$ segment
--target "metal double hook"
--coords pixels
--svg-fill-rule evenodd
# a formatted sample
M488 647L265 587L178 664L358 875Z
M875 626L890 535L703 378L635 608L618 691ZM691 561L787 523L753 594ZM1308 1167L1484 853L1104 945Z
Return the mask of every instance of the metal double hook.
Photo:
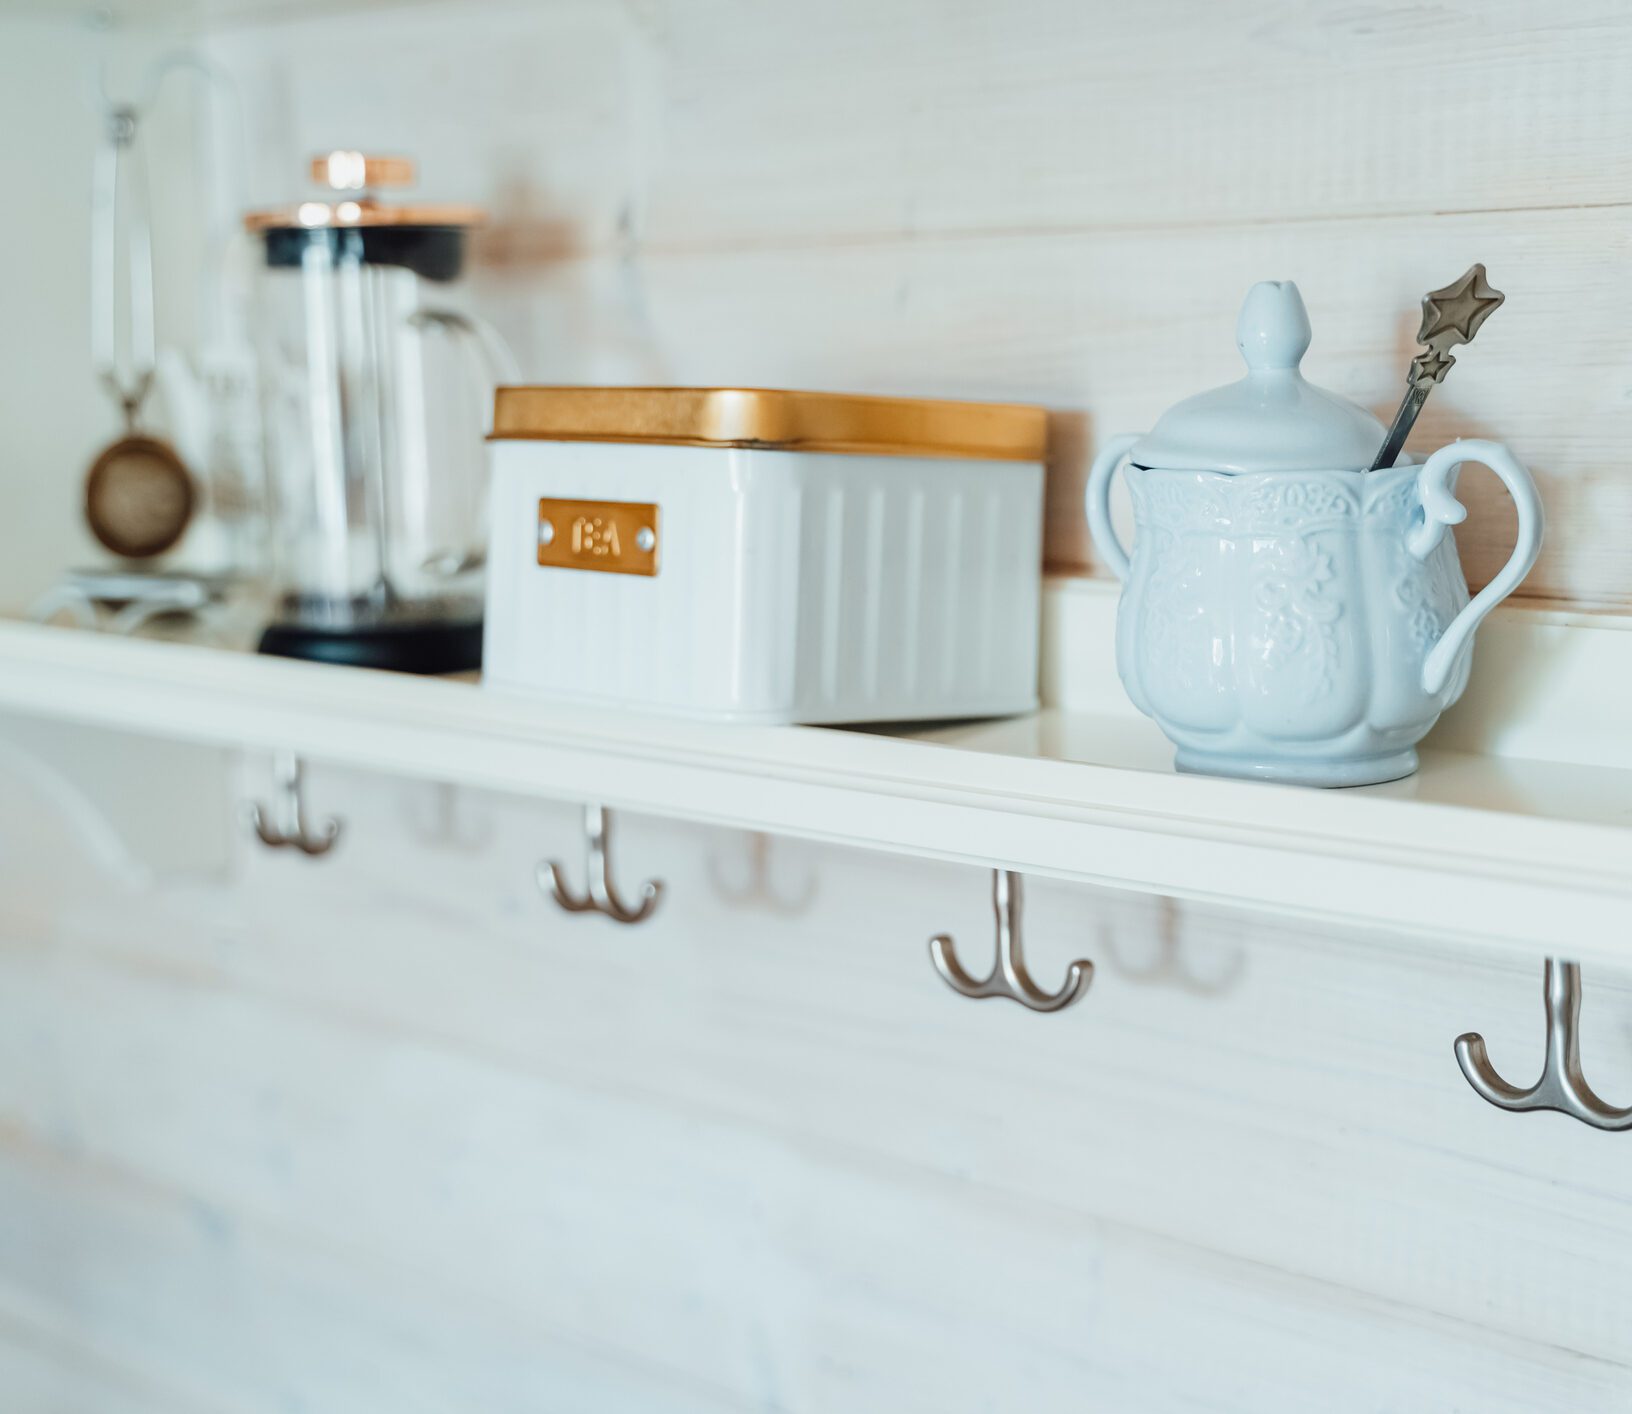
M771 837L755 832L747 835L747 857L744 882L738 885L727 878L716 857L710 856L708 867L713 887L719 897L735 907L757 907L780 915L795 915L805 912L813 901L817 891L817 880L813 873L807 875L801 889L796 893L780 890L771 876Z
M1124 977L1141 984L1166 985L1200 996L1222 995L1235 986L1245 969L1245 953L1238 949L1218 976L1204 976L1187 960L1182 936L1180 906L1174 898L1164 896L1159 899L1159 919L1153 955L1147 963L1129 964L1114 937L1104 939L1105 950L1111 963Z
M993 903L997 929L997 954L992 971L981 981L972 977L957 960L951 935L941 934L929 940L930 955L937 972L956 993L975 999L1006 997L1038 1012L1058 1012L1080 1000L1092 980L1093 962L1079 959L1069 964L1063 989L1053 995L1042 990L1027 972L1024 961L1020 925L1021 903L1021 877L1014 872L999 869L993 871Z
M271 812L258 802L252 806L250 818L256 834L265 845L272 848L293 848L308 856L321 856L333 848L341 831L341 822L333 817L327 818L314 832L308 821L303 788L303 763L293 752L279 752L274 756L273 771L278 798Z
M636 924L648 918L656 908L664 886L661 881L649 881L642 885L640 905L631 908L622 898L608 876L610 820L604 808L598 805L585 806L587 894L576 895L563 883L563 869L558 861L549 861L538 866L537 883L564 910L571 913L598 912L622 924Z
M1524 1090L1505 1082L1491 1065L1483 1037L1477 1033L1466 1033L1455 1040L1455 1055L1466 1080L1481 1097L1496 1107L1513 1112L1551 1110L1566 1114L1590 1126L1607 1131L1632 1130L1632 1108L1616 1108L1605 1103L1590 1088L1581 1069L1577 1031L1581 998L1579 964L1550 958L1545 963L1546 1051L1543 1073L1535 1084Z
M469 810L462 808L460 788L450 783L440 782L430 786L428 796L416 785L408 815L409 829L420 843L438 849L477 852L484 848L492 837L491 822L485 819L469 820ZM420 808L421 802L427 802L429 808Z

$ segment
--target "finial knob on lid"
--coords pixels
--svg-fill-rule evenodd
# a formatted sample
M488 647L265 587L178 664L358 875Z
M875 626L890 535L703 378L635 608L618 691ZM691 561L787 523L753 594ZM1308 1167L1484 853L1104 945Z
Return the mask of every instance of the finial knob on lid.
M1312 332L1309 318L1297 285L1291 281L1262 281L1252 286L1243 302L1236 329L1237 344L1249 368L1254 372L1296 369L1311 342Z
M1365 468L1381 443L1384 428L1370 413L1343 398L1306 381L1298 367L1311 342L1311 322L1296 284L1290 281L1264 281L1248 290L1237 324L1235 341L1248 366L1246 375L1233 384L1194 396L1168 410L1128 454L1137 466L1227 473Z

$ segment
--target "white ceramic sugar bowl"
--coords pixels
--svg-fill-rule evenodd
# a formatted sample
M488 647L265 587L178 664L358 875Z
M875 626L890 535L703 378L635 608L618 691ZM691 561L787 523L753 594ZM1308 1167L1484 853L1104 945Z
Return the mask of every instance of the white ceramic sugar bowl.
M1409 775L1417 766L1416 745L1467 685L1474 629L1524 579L1539 553L1544 515L1532 478L1502 444L1466 439L1439 449L1423 464L1366 472L1385 438L1384 426L1363 409L1306 381L1297 368L1311 338L1308 317L1295 284L1263 281L1248 292L1236 331L1249 372L1241 381L1179 403L1146 435L1111 438L1091 467L1087 514L1096 549L1124 582L1117 631L1118 671L1132 700L1176 744L1178 769L1325 786L1370 784ZM1463 462L1479 462L1499 475L1518 507L1518 544L1505 566L1471 603L1449 528L1467 516L1453 492ZM1108 495L1123 459L1136 522L1131 557L1111 526Z

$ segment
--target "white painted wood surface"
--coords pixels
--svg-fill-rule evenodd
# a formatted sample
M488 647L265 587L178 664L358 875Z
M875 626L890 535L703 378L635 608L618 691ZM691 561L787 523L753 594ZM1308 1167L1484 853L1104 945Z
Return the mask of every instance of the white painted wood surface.
M7 210L26 209L27 217L0 222L0 268L7 272L3 294L4 330L0 338L0 603L16 608L32 600L69 564L87 563L100 553L82 519L83 477L100 450L123 433L120 405L99 384L90 362L90 198L93 161L103 134L93 104L95 63L107 61L109 85L127 94L136 90L136 78L171 41L137 27L114 34L94 27L89 14L76 5L20 2L0 5L0 186L8 194ZM177 224L166 218L160 222L158 302L165 332L175 340L191 335L196 267L172 268L170 242ZM144 137L158 151L186 152L192 132L192 112L184 97L149 113ZM160 162L153 167L154 200L168 214L173 201L193 224L206 207L187 203L193 191L192 164Z
M17 846L51 811L8 777L0 801L0 1376L6 1390L50 1389L62 1409L369 1410L1134 1410L1622 1409L1632 1397L1632 1209L1621 1145L1558 1116L1501 1116L1466 1090L1449 1051L1457 1031L1482 1028L1499 1065L1522 1077L1540 1060L1539 970L1438 947L1325 930L1313 949L1301 929L1245 914L1034 881L1027 898L1027 945L1042 979L1086 953L1100 972L1084 1004L1054 1018L955 998L931 972L924 940L948 928L977 967L990 943L984 872L777 839L759 856L744 835L620 816L619 872L669 881L661 913L639 930L558 914L532 886L538 857L579 858L575 809L319 769L310 778L314 806L346 817L344 843L322 864L242 846L231 877L131 889L59 840L63 869L43 873ZM1631 1091L1628 973L1588 967L1584 1064L1611 1100Z
M1104 435L1143 428L1172 401L1240 374L1232 333L1241 293L1257 278L1297 278L1315 321L1309 375L1388 416L1398 402L1421 294L1481 258L1510 299L1432 402L1411 445L1426 452L1454 435L1502 437L1535 469L1550 511L1549 544L1525 592L1595 604L1632 602L1625 538L1632 532L1632 291L1624 277L1632 234L1631 22L1617 0L1488 0L1384 9L1282 0L1247 5L879 0L767 6L744 0L561 1L546 6L488 0L228 24L212 49L242 83L253 132L250 188L259 199L289 198L309 153L343 142L416 153L427 192L489 203L496 217L479 250L478 300L515 343L528 378L549 381L740 383L1040 400L1059 411L1046 548L1058 569L1090 562L1079 496L1089 450ZM1479 478L1472 521L1457 533L1472 580L1483 583L1511 547L1511 517L1499 488Z
M578 856L575 808L313 767L313 805L348 818L345 843L322 864L263 853L232 833L229 872L177 872L203 809L228 814L208 776L141 772L152 795L101 829L13 757L0 754L0 1406L65 1414L329 1411L1141 1411L1618 1410L1632 1406L1632 1192L1621 1142L1554 1116L1501 1116L1466 1090L1449 1052L1458 1031L1483 1029L1498 1065L1521 1081L1540 1063L1539 960L1040 880L1027 893L1030 956L1045 981L1081 952L1101 965L1084 1005L1056 1018L956 999L930 973L924 939L949 928L979 967L991 929L982 869L777 839L768 848L772 898L733 900L756 856L736 832L620 816L621 872L669 879L663 912L641 931L558 916L531 886L538 856ZM1616 0L1459 0L1428 6L921 0L552 0L333 6L309 0L165 1L240 83L251 137L245 199L294 196L308 153L342 143L415 153L427 194L491 204L473 292L539 380L743 382L1043 401L1057 412L1047 549L1062 570L1091 569L1077 501L1092 446L1235 372L1234 307L1252 279L1298 278L1317 325L1308 373L1385 414L1395 402L1421 292L1481 258L1510 300L1435 399L1414 448L1458 434L1504 437L1537 470L1553 522L1530 594L1614 607L1632 603L1629 292L1632 18ZM100 428L83 387L42 465L6 419L7 600L19 603L72 513L71 449ZM1611 1102L1632 1097L1632 973L1587 965L1586 1072ZM1596 743L1618 750L1614 699L1563 640L1540 688L1498 622L1480 640L1514 692L1574 698ZM1439 735L1535 758L1550 750L1522 715L1461 712ZM1511 533L1499 498L1474 485L1474 520L1458 537L1476 584L1501 560ZM37 372L66 367L68 317L12 383L37 422ZM61 68L33 67L67 131L90 118ZM126 739L126 762L158 763L146 739ZM52 311L83 297L60 277ZM196 241L160 253L183 270Z
M1075 580L1051 584L1042 656L1053 710L1006 720L863 731L733 725L549 701L523 692L262 658L252 654L26 625L0 625L0 704L32 713L230 747L258 747L449 783L489 787L1137 889L1523 951L1569 944L1572 957L1623 959L1632 933L1631 755L1614 704L1632 689L1632 617L1508 609L1491 625L1499 644L1495 675L1476 669L1467 712L1449 734L1458 751L1424 746L1422 770L1404 781L1349 791L1306 790L1175 774L1171 747L1114 686L1114 587ZM1531 744L1541 760L1474 753L1466 749L1515 744Z

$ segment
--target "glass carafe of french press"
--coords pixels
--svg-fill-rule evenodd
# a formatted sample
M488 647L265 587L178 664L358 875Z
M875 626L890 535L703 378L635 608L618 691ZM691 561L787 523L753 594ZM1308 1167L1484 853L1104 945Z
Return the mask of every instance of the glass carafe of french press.
M510 359L497 337L449 300L464 264L468 234L484 217L476 207L380 201L373 192L413 181L411 161L336 151L312 161L312 178L326 188L321 198L246 216L246 227L265 244L258 321L270 505L272 558L277 607L259 647L268 654L426 673L466 671L480 665L486 481L484 436L495 382L516 380Z

